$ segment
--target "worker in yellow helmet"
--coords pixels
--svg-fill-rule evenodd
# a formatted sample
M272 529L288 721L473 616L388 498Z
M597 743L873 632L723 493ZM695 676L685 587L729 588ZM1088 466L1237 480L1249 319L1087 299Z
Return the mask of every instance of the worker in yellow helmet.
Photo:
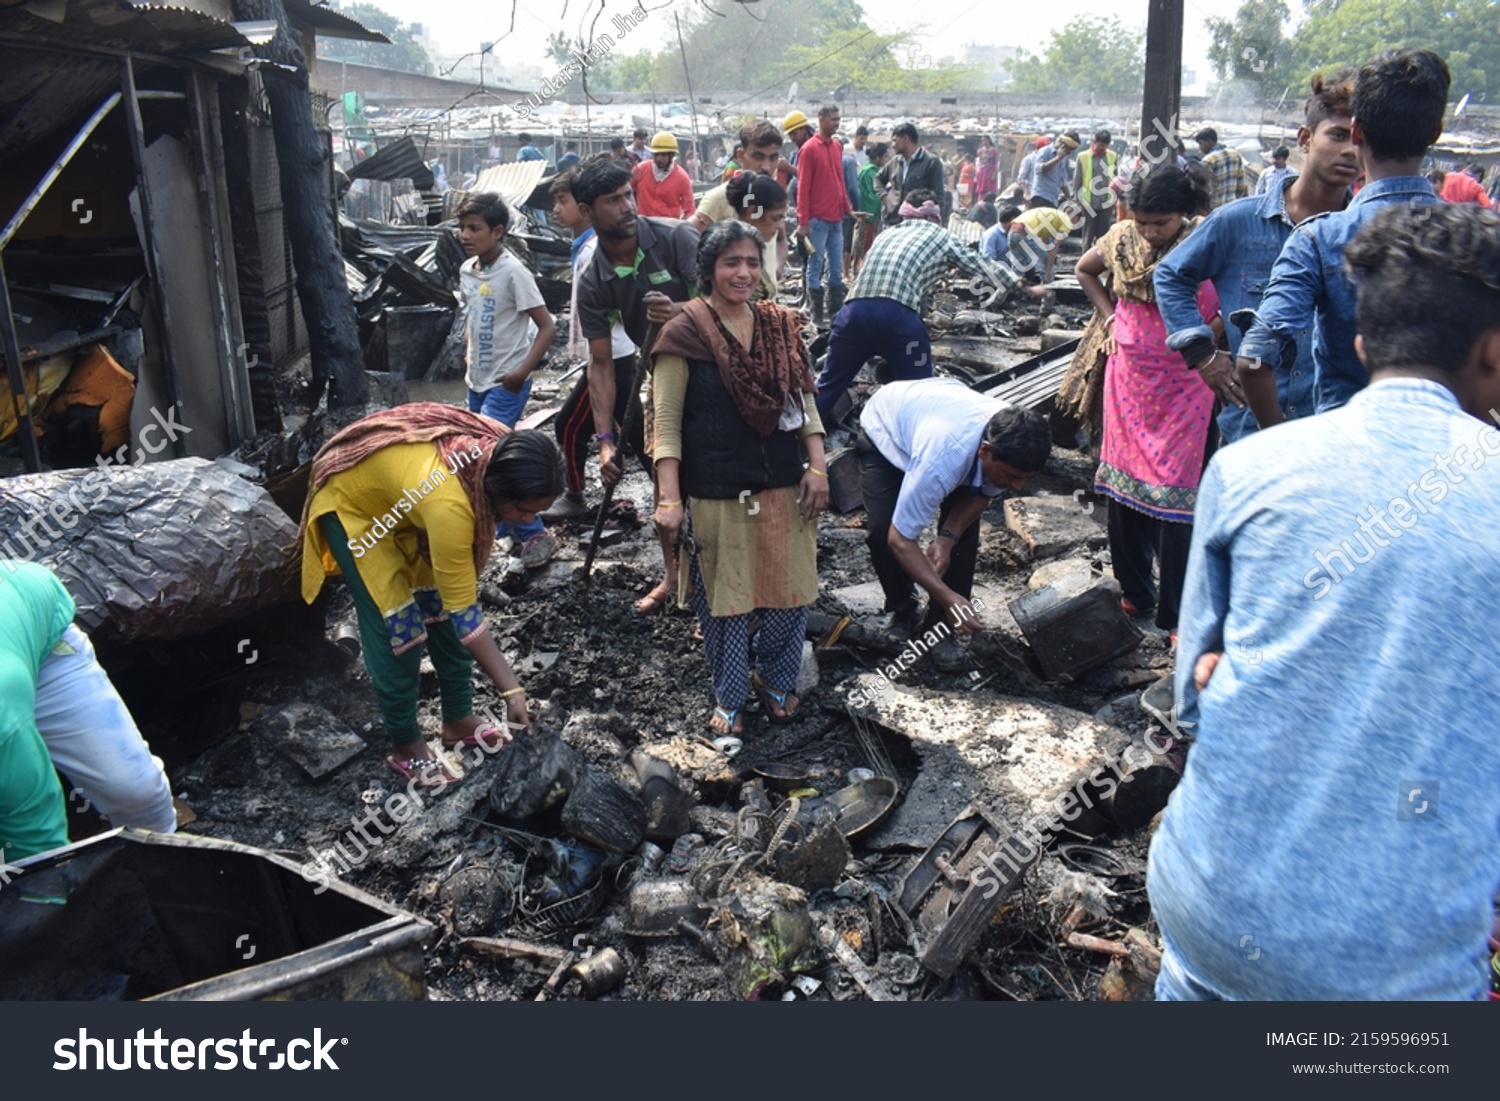
M642 215L683 220L691 217L696 211L691 180L684 169L674 163L679 150L678 142L671 133L663 131L655 135L650 142L651 159L640 163L632 173L632 184L635 191L637 212Z

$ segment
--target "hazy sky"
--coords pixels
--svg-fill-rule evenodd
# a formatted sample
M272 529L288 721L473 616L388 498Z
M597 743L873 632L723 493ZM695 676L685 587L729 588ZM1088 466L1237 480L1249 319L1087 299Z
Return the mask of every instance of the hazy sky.
M1127 0L1114 4L1098 0L1048 0L1040 4L1003 4L998 0L930 0L920 5L908 0L860 0L867 22L880 32L914 31L931 57L956 54L962 44L1011 45L1038 51L1054 31L1085 14L1116 15L1124 24L1145 28L1147 0ZM406 22L420 22L428 26L445 55L477 50L479 41L501 41L496 51L504 63L544 65L546 36L561 27L576 36L581 18L597 11L599 0L516 0L514 32L502 40L511 25L511 0L373 0L379 6ZM1203 80L1208 74L1206 55L1209 39L1203 25L1206 15L1232 17L1241 0L1187 0L1184 42L1184 64ZM644 0L648 20L620 42L632 51L643 48L660 49L676 39L672 11L686 12L705 0ZM731 0L706 0L709 5L735 19L746 19L745 8ZM630 7L630 0L609 0L598 30L609 27L612 14Z

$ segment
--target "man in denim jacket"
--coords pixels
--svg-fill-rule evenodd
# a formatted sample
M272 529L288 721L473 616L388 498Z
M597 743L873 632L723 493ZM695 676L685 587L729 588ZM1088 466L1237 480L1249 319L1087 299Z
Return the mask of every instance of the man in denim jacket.
M1315 379L1315 413L1339 408L1368 383L1368 374L1355 353L1355 290L1342 268L1342 251L1364 224L1388 204L1415 205L1439 202L1420 168L1428 146L1441 135L1451 77L1444 59L1428 50L1405 49L1386 52L1360 67L1352 96L1355 141L1359 146L1367 182L1346 209L1310 219L1293 231L1273 269L1269 285L1238 353L1241 386L1261 428L1285 421L1271 372L1260 369L1294 365L1296 335L1310 313L1314 316L1312 351Z
M1244 333L1229 320L1237 311L1257 309L1270 278L1272 267L1296 224L1314 215L1343 208L1349 202L1349 188L1359 172L1358 152L1352 137L1351 100L1353 72L1330 78L1314 76L1305 106L1305 121L1297 136L1306 158L1304 172L1265 194L1238 199L1216 210L1157 266L1155 277L1158 304L1168 331L1168 346L1182 352L1224 404L1217 422L1225 442L1232 443L1258 428L1233 367ZM1296 360L1275 370L1278 403L1290 420L1313 412L1313 379L1310 356L1311 316L1296 329ZM1196 300L1198 286L1206 279L1215 285L1230 346L1227 354L1214 348L1212 330L1202 323Z

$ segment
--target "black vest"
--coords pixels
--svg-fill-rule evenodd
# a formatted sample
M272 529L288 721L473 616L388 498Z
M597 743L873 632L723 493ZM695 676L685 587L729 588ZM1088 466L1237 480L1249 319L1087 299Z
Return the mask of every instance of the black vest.
M778 430L764 437L744 421L722 379L719 367L713 362L688 360L688 381L684 404L682 434L681 488L689 497L711 499L736 499L745 490L753 492L799 484L804 472L804 454L798 432Z

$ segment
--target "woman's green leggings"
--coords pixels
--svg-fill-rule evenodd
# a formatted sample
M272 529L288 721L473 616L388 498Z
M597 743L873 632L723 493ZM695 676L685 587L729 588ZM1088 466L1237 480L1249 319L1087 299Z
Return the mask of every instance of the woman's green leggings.
M357 612L364 664L369 672L384 725L393 746L419 741L422 736L417 717L422 646L416 646L402 654L394 655L385 619L366 587L348 543L348 536L336 513L329 513L318 518L326 541L350 591ZM455 722L473 715L472 659L450 620L427 624L428 636L426 644L438 677L444 722Z

